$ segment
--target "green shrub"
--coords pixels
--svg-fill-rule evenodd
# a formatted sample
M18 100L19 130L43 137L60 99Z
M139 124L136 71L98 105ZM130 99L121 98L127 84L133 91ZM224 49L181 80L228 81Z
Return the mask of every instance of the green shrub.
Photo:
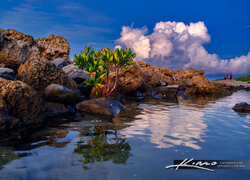
M91 46L89 47L88 48L85 44L85 49L79 55L75 55L74 58L75 65L79 67L81 69L85 69L91 76L90 78L86 80L86 85L89 85L96 88L97 89L96 94L98 97L100 90L105 86L101 83L103 79L106 75L107 80L106 89L104 96L105 96L109 97L110 95L115 89L117 85L118 77L120 69L126 69L126 68L134 63L133 59L135 58L136 54L131 51L131 49L114 49L116 50L105 49L97 51L98 50L93 50ZM109 87L109 76L111 69L115 71L115 80L114 85L110 90Z

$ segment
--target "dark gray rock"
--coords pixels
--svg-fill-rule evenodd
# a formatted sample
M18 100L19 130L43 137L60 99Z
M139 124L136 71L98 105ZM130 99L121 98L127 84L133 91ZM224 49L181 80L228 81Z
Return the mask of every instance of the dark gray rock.
M18 126L19 122L20 122L19 119L16 118L8 114L7 112L0 110L0 132L2 132L8 129L11 129L17 126Z
M162 86L168 86L168 82L165 80L159 80L156 85L157 87Z
M76 107L78 111L83 112L91 113L96 114L104 115L113 117L118 114L121 113L119 112L125 109L125 108L120 102L110 98L102 97L104 98L100 98L89 100L87 100L77 104Z
M65 115L69 113L69 108L67 107L64 106L66 105L59 103L47 102L46 105L46 112L48 117L56 117Z
M86 85L85 81L84 83L78 85L78 89L79 89L82 95L85 95L83 96L87 99L89 99L91 93L92 87L87 85Z
M45 97L47 101L49 101L59 103L68 104L72 105L82 101L82 99L78 92L71 90L61 85L57 84L52 84L48 86L47 86L44 92Z
M78 67L73 64L69 64L71 65L68 65L62 68L64 72L68 75L68 77L74 80L75 80L76 83L79 84L85 81L86 78L87 80L90 76L91 75L87 74L85 70L82 70L78 68Z
M250 105L249 104L245 102L242 102L240 103L235 104L234 108L233 106L233 110L237 112L241 112L250 113Z
M15 75L15 74L14 70L13 70L9 68L0 68L0 77L5 79L8 80L13 80L11 81L16 80Z
M0 74L7 74L13 76L15 76L15 73L13 69L7 68L0 68Z
M56 67L58 67L62 68L68 65L68 62L66 60L59 58L56 59L52 61L50 61L54 64L55 64Z

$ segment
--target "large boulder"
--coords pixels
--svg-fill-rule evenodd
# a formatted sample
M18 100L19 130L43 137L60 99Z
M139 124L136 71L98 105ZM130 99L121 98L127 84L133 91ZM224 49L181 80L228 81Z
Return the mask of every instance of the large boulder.
M183 77L185 79L191 79L195 76L204 75L205 72L202 70L196 70L192 68L188 68L190 69L185 70Z
M71 90L61 85L57 84L50 84L44 91L44 93L46 100L53 102L59 103L68 104L72 105L77 103L81 101L82 99L78 92Z
M77 85L72 79L68 78L68 77L62 69L57 67L52 63L49 61L45 59L39 58L29 59L25 64L23 64L19 67L18 72L17 78L28 84L38 91L43 91L48 85L53 84L58 84L63 85L68 88L71 89L77 89Z
M10 115L18 118L24 124L33 124L42 122L43 118L42 114L44 110L42 100L37 92L31 87L23 82L19 81L9 81L2 78L0 78L0 96L3 102L1 106L4 107L3 110L7 111Z
M206 78L206 77L202 75L197 75L199 76L194 76L192 79L192 84L196 87L197 87L196 93L209 94L214 94L218 93L219 88L212 82L211 82L207 79Z
M172 70L165 68L160 67L152 66L151 65L144 62L138 61L136 61L136 64L141 68L143 76L144 81L143 82L143 88L148 89L150 88L159 86L159 84L163 84L160 82L167 82L164 84L173 84L172 74L173 74Z
M11 68L16 71L21 64L25 63L28 59L36 57L40 57L41 52L34 39L32 36L26 35L20 32L13 29L5 30L0 29L0 33L2 36L0 35L0 63L2 67L7 67Z
M126 93L130 93L135 91L141 87L143 83L144 79L143 77L143 73L140 67L140 66L135 63L132 65L128 67L130 68L123 70L122 70L119 72L118 79L117 87L120 92ZM112 78L114 82L115 77L113 72L111 75L111 80Z
M69 57L70 49L69 43L66 39L62 38L64 37L56 36L52 34L47 38L43 37L35 40L40 48L41 48L41 57L49 60L53 60L57 58L61 58L67 60L69 63L70 61Z
M66 115L69 113L69 108L65 106L66 105L60 103L46 102L46 113L47 117L58 117Z
M10 68L16 71L20 65L26 61L29 55L29 48L27 44L21 41L17 41L4 35L3 34L3 39L1 43L0 44L0 64L4 64L5 67Z
M18 31L14 29L1 30L0 28L0 31L2 31L2 33L8 37L10 37L16 40L16 41L20 41L19 40L23 42L27 43L28 46L33 47L31 46L36 45L36 43L33 37L29 35L23 34L23 33Z
M85 72L87 71L79 69L78 67L73 64L69 64L71 65L68 65L62 68L64 72L68 75L68 77L72 79L78 84L79 84L85 81L85 79L91 78L90 77L90 75Z
M114 116L121 112L120 111L125 109L125 108L120 102L115 100L111 98L106 98L102 97L104 98L100 98L89 100L87 100L77 104L76 107L78 111L102 115L111 116L113 117Z
M237 112L250 113L250 105L248 103L244 102L240 103L235 104L234 108L233 106L233 110Z

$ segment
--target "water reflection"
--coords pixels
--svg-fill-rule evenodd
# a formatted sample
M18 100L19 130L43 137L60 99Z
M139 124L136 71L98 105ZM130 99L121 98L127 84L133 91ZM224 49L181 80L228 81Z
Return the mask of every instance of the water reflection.
M137 110L130 112L136 112L135 117L136 120L129 125L132 125L122 130L121 129L121 134L127 135L125 137L130 137L139 136L139 138L145 141L149 140L152 143L156 144L156 148L168 148L180 145L190 147L194 149L201 149L201 147L196 143L200 142L204 142L205 133L207 126L204 122L203 118L203 112L200 110L191 111L191 109L184 106L180 108L181 105L164 102L154 101L147 102L142 102L137 106Z
M112 161L112 163L117 164L126 164L126 163L128 159L132 154L130 152L131 149L130 146L126 140L126 139L120 137L116 134L111 135L111 134L102 134L98 135L91 135L86 137L82 137L81 139L82 140L77 143L77 148L74 149L74 153L82 154L83 158L83 167L85 170L89 169L91 165L97 162L106 161Z

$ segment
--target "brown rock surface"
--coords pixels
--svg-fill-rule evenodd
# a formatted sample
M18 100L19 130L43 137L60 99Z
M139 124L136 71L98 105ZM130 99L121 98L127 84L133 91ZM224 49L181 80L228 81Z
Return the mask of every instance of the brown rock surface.
M10 81L0 78L0 96L4 101L5 105L5 110L7 109L9 114L20 119L22 123L27 124L38 123L42 121L42 117L41 114L44 110L40 96L38 94L33 88L26 84L20 81Z
M126 108L119 102L111 98L95 98L97 99L87 100L77 104L76 107L78 111L83 112L98 114L102 115L111 116L115 116L122 110Z
M216 93L219 89L214 83L209 81L206 77L202 75L197 75L199 76L194 76L192 79L192 83L196 88L197 86L197 93L201 93L210 94Z
M47 38L43 37L35 40L41 49L41 57L49 60L53 60L57 58L61 58L66 60L70 62L69 56L70 50L69 42L67 40L60 36L56 36L52 34Z
M3 36L2 40L0 43L0 64L4 64L4 67L7 67L12 69L16 71L21 64L25 62L29 55L29 48L27 44L21 41L15 41L15 40L4 35Z
M52 63L45 59L39 58L33 58L35 59L31 59L24 64L21 65L18 70L18 74L17 77L24 82L30 85L35 89L39 91L43 91L48 85L53 84L58 84L63 85L68 88L71 89L77 89L77 85L76 84L72 79L68 78L68 77L62 69L57 67Z

